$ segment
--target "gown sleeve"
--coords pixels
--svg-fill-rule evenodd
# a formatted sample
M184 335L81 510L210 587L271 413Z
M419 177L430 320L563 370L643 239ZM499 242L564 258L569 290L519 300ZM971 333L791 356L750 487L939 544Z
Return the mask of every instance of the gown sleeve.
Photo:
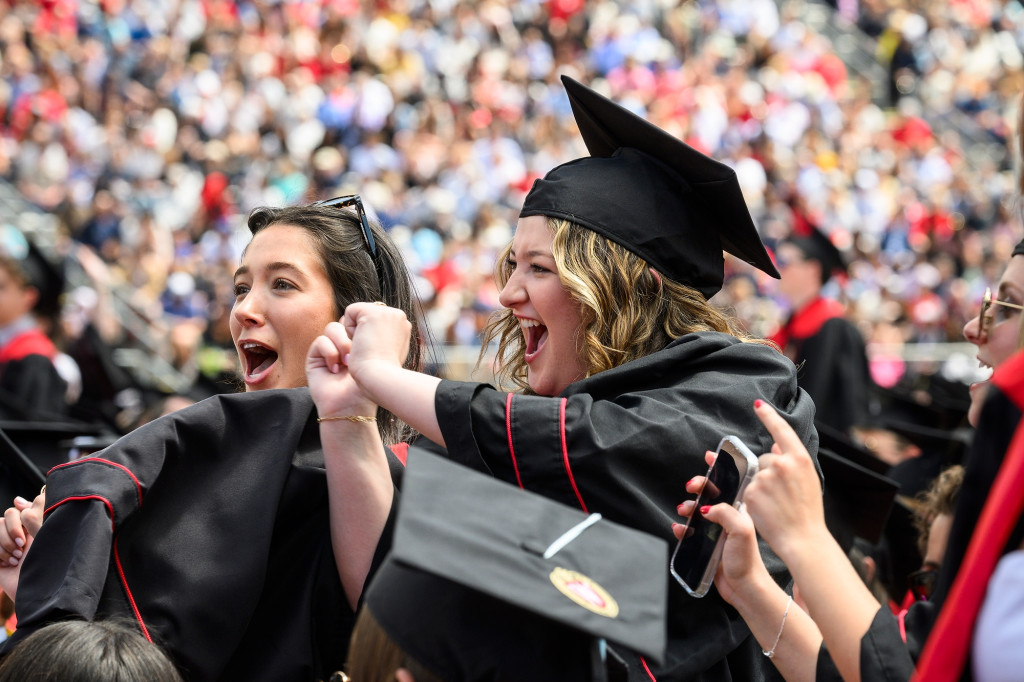
M897 619L886 606L880 607L860 643L860 675L862 680L886 682L908 682L914 672L914 665L909 652L901 637ZM842 682L842 678L826 646L822 643L817 661L816 682Z

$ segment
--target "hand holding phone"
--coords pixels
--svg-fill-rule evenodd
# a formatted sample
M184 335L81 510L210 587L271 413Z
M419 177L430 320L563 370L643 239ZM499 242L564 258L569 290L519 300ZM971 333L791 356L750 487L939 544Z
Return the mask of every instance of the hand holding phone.
M700 511L701 507L725 502L736 508L740 506L744 490L757 472L758 459L737 436L726 436L719 443L714 461L710 466L703 485L694 503L693 512L686 523L670 562L670 572L689 594L695 597L703 597L710 588L721 557L725 537L720 526L704 518Z

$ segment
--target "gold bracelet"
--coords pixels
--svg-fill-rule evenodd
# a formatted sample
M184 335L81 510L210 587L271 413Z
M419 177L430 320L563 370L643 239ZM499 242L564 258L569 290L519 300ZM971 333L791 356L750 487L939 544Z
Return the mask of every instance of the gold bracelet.
M356 423L367 423L377 421L375 416L368 417L360 415L344 415L342 416L338 416L318 417L316 422L321 423L327 421L333 421L344 420Z

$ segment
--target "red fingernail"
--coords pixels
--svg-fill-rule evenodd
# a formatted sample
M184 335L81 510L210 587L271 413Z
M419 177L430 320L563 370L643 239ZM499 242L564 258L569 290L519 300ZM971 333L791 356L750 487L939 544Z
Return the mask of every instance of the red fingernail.
M759 408L763 405L763 401L759 399L758 399L754 401L754 405L755 409Z
M701 515L705 515L710 509L710 505L705 505L700 508Z
M677 506L677 513L682 514L683 512L684 504L686 503L682 503Z

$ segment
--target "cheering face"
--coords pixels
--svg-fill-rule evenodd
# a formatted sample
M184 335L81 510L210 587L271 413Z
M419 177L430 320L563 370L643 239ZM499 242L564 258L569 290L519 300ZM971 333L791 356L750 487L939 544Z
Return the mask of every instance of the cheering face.
M519 220L509 256L511 275L498 297L503 306L512 310L520 324L525 340L525 360L528 366L528 384L537 395L557 396L570 384L585 377L584 365L581 359L581 308L560 281L552 252L553 235L544 216L531 216Z
M994 369L1014 354L1020 346L1021 325L1020 321L1021 311L1017 308L993 303L986 312L986 320L981 320L980 314L966 323L963 333L966 339L978 347L977 358L981 366ZM1019 306L1024 304L1024 256L1014 256L1010 261L1004 272L997 288L993 288L993 299ZM975 425L984 397L984 387L987 382L979 382L971 386L971 405L968 415L969 422Z
M230 320L230 329L240 362L247 391L277 388L293 388L306 385L305 360L310 345L329 323L337 319L332 288L312 239L304 229L287 225L273 225L257 233L248 246L234 278L235 301Z

